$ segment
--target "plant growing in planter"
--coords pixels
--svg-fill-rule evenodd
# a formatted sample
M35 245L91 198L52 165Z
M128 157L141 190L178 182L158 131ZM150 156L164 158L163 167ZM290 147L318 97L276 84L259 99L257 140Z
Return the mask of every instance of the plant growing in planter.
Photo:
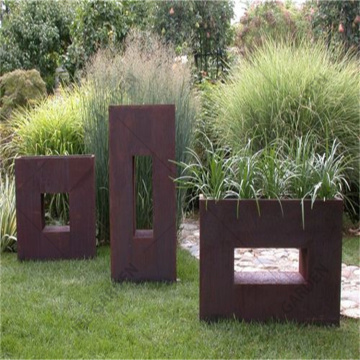
M277 141L255 154L251 150L251 141L241 153L233 154L228 150L215 150L212 145L206 150L207 157L205 162L201 162L194 152L190 151L194 161L190 164L178 163L183 169L183 175L174 181L183 187L193 187L200 198L200 318L207 320L236 317L248 321L255 320L264 321L271 318L339 325L340 307L342 202L342 193L347 184L343 174L347 169L347 159L341 155L336 155L338 146L335 141L326 154L313 153L308 137L296 139L292 148ZM299 270L295 272L244 272L234 273L234 248L299 248Z

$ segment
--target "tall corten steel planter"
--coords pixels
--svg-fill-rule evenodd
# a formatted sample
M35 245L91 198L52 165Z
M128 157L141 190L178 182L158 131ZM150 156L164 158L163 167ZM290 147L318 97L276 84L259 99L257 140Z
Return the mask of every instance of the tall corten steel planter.
M176 178L176 167L168 160L175 160L175 105L150 105L148 106L111 106L109 110L110 119L109 126L110 172L110 228L111 250L111 276L116 281L176 281L176 203L175 186L171 178ZM153 230L136 229L135 216L135 156L151 156L152 160L153 210Z
M18 259L23 260L76 259L95 257L96 253L95 179L94 168L95 164L93 155L85 156L37 156L21 157L15 160L17 233ZM43 198L45 193L51 194L60 193L69 193L69 210L70 226L46 226L45 222Z
M342 236L342 220L343 202L339 200L315 201L312 210L309 199L304 202L304 228L302 217L302 209L300 200L283 200L280 205L277 200L259 200L260 216L255 200L223 200L217 201L200 198L200 318L204 320L214 320L220 318L236 318L248 321L264 321L274 318L280 320L294 320L298 322L329 324L339 325L340 310L341 262ZM299 272L239 272L234 274L234 248L299 248Z

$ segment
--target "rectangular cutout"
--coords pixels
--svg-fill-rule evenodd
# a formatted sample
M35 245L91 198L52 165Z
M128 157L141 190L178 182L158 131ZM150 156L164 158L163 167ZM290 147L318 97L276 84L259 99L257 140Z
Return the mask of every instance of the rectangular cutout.
M299 267L299 262L300 250L293 248L234 248L234 284L301 284L305 282L303 271Z
M149 236L149 232L143 233L139 230L151 230L153 227L153 162L151 156L134 156L133 159L134 193L134 234L140 238Z
M63 227L65 229L70 228L69 201L69 193L43 193L41 195L42 209L43 227L48 229L51 233L55 229L61 230ZM70 230L64 230L66 232Z

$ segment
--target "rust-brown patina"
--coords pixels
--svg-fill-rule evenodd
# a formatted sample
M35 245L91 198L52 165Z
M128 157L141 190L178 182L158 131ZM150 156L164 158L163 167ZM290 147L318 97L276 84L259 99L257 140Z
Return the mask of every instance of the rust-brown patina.
M342 223L343 202L339 200L315 201L312 209L310 201L304 201L304 228L303 226L301 200L281 200L281 208L278 200L259 200L260 215L255 200L225 200L215 201L201 198L200 203L200 318L206 320L235 317L247 321L265 321L272 318L280 320L291 320L308 323L335 324L339 326L340 310L341 262ZM271 271L256 273L241 272L234 274L234 248L299 248L299 271L294 273L272 273Z
M109 110L110 189L110 225L111 259L111 276L116 281L176 281L176 203L175 186L171 178L175 178L176 168L169 160L175 160L175 105L150 105L148 106L111 106ZM151 156L153 167L153 230L136 229L135 219L134 168L134 156Z
M21 157L15 160L16 195L17 233L18 259L23 260L77 259L94 257L96 253L95 179L94 168L94 155L85 156L43 156ZM43 198L45 193L49 194L64 193L69 193L69 210L70 226L46 226L45 222Z

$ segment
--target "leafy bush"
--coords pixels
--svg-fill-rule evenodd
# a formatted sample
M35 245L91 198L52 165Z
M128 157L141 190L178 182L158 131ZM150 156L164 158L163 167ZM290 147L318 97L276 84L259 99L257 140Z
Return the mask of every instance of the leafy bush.
M15 191L15 184L14 179L6 175L4 176L0 176L0 240L1 252L8 250L14 250L16 242L16 214Z
M146 20L146 15L148 7L148 3L143 1L95 0L90 1L81 1L76 5L75 18L70 27L70 33L72 42L67 49L64 64L72 77L75 75L77 70L81 70L89 59L93 55L100 49L108 47L116 48L121 45L132 26L141 26Z
M297 43L303 38L311 35L311 24L297 7L290 1L284 2L271 0L263 2L255 2L246 11L244 16L240 19L240 23L236 30L236 36L235 43L242 55L248 55L264 44L269 39L276 41L288 41L292 43Z
M40 1L30 1L22 0L20 1L5 1L7 11L3 13L2 23L0 29L1 47L0 52L1 74L17 69L31 69L36 68L40 73L47 85L47 89L51 91L55 84L55 70L60 64L61 58L70 42L69 27L72 20L73 13L72 9L73 2L68 0Z
M244 147L249 139L253 139L254 150L260 150L277 138L288 142L296 136L305 136L309 132L313 134L312 140L315 152L322 153L336 140L340 141L338 151L347 153L351 158L351 166L353 170L348 170L347 175L355 197L358 197L359 171L359 99L360 87L357 60L346 56L336 59L334 53L330 54L322 43L310 44L305 42L296 47L283 43L267 42L264 47L257 50L249 60L242 60L227 83L219 87L213 96L217 106L212 114L223 144L227 144L236 149Z
M194 56L196 65L199 72L207 72L211 77L216 77L220 71L220 69L225 67L224 60L225 62L227 57L226 50L232 39L231 20L233 16L233 2L228 0L218 1L205 1L183 0L179 1L169 0L167 1L158 1L154 2L152 13L150 17L155 32L165 38L167 42L171 42L180 52L184 49L189 49Z
M146 34L133 33L127 40L126 51L122 54L102 51L97 54L87 68L87 77L86 90L82 94L83 115L85 134L85 151L96 155L97 208L100 236L100 240L108 240L109 218L108 151L108 106L116 104L176 104L176 157L178 161L186 160L185 148L191 144L193 125L197 110L195 96L190 84L191 80L190 67L186 65L174 63L175 53L169 47L162 45L158 39ZM140 172L137 177L137 189L140 189L136 203L142 206L142 210L137 211L137 227L142 228L149 227L148 220L148 210L152 206L148 194L151 188L151 180L148 174L150 163L139 164ZM184 193L178 190L178 215L181 215Z
M3 75L0 79L0 120L9 118L12 111L18 107L34 103L42 99L46 96L46 85L37 70L31 70L27 71L19 70L14 71Z

